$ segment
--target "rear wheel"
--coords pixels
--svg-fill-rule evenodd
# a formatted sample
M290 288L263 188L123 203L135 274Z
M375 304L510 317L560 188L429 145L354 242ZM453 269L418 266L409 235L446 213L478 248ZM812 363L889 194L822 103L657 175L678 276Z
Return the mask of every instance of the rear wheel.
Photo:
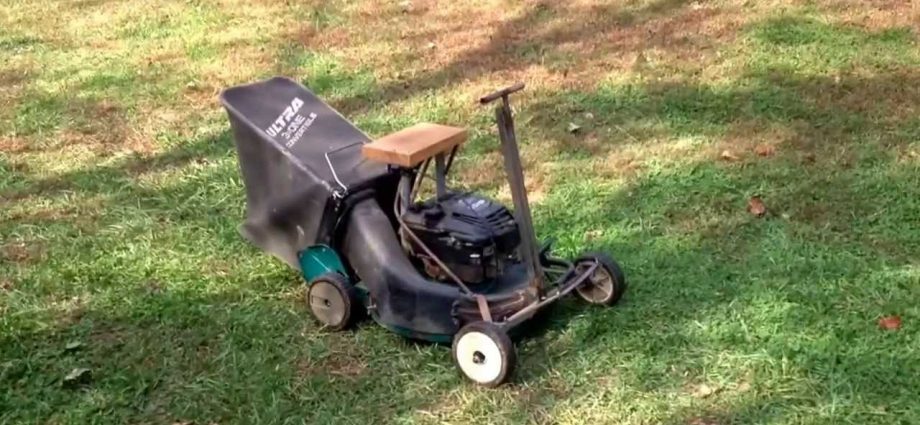
M575 270L579 275L595 263L599 264L592 273L576 290L577 295L588 303L609 306L616 304L625 292L627 287L624 273L617 262L607 254L601 253L587 253L575 261Z
M507 333L491 322L474 322L463 326L453 339L452 354L456 365L466 377L477 384L489 387L494 387L506 382L513 372L516 365L516 353L513 345Z
M307 294L307 303L314 317L323 325L329 329L336 331L343 330L352 324L356 308L358 304L354 286L338 273L326 273L315 278L311 281Z

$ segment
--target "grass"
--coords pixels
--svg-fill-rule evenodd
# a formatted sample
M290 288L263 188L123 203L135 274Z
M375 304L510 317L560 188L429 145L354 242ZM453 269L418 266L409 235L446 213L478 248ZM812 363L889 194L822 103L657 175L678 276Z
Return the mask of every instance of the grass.
M0 423L617 423L642 424L919 423L920 291L920 87L917 10L908 3L679 1L670 0L545 2L484 0L449 6L432 2L251 2L221 0L212 2L0 1L0 48ZM573 300L561 304L544 330L518 343L520 368L512 384L488 392L462 381L444 347L407 342L368 323L349 333L324 333L308 318L298 275L245 243L235 231L243 213L243 189L226 119L215 98L221 88L281 73L303 81L373 136L424 120L468 126L472 132L454 182L505 199L491 113L472 102L479 94L517 79L529 88L514 100L538 234L558 239L558 250L570 256L589 248L613 251L625 267L632 288L618 308L585 309ZM77 367L91 369L92 381L79 389L62 386L63 377ZM752 195L763 198L769 212L759 219L744 210ZM903 318L900 330L882 331L876 320L892 314ZM570 121L582 127L576 134L565 131Z

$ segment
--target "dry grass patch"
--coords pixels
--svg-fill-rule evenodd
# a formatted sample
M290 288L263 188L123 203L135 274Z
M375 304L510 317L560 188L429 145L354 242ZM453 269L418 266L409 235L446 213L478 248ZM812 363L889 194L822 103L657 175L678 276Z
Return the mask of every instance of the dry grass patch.
M16 240L12 241L7 241L0 245L0 257L5 261L20 265L30 265L38 263L45 258L45 246L42 242L31 240Z

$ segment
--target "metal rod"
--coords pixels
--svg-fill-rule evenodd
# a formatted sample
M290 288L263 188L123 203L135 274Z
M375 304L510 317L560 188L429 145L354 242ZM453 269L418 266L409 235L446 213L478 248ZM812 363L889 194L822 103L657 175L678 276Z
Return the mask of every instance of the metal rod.
M328 166L336 183L347 193L348 191L348 187L344 185L338 176L331 162L328 152L324 155Z
M429 165L431 160L429 156L429 158L425 160L421 167L421 171L417 175L415 183L410 194L409 201L410 203L414 201L420 189L422 182L425 177Z
M536 241L530 208L528 202L520 155L514 131L513 119L509 102L506 95L504 96L502 105L496 108L496 116L504 161L505 168L514 206L516 217L521 235L521 247L522 255L532 286L541 296L545 290L544 279L538 259L539 255L536 248Z
M439 199L446 195L446 170L445 157L443 153L438 153L435 158L436 170L436 188L437 198Z
M445 175L449 174L451 168L455 158L460 145L456 145L452 148L451 152L448 157L447 163L445 169Z
M533 316L536 311L566 295L579 286L596 270L599 264L595 263L575 279L549 292L547 296L538 302L529 305L510 316L498 325L504 328L510 328L514 327Z

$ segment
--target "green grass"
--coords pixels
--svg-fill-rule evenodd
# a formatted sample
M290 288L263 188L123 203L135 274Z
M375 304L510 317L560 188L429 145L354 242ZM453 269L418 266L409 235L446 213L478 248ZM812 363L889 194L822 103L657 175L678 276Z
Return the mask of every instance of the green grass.
M645 1L582 3L481 2L440 8L423 3L291 2L5 2L0 0L0 324L0 423L493 423L744 424L919 423L920 293L920 57L917 28L897 19L901 11L835 2L707 2ZM298 274L244 242L235 230L244 214L244 191L226 118L215 98L220 89L279 73L302 80L375 137L423 120L469 126L471 135L453 183L505 198L491 112L474 104L475 96L515 78L529 83L515 104L538 234L556 239L558 252L571 256L589 248L612 251L622 263L632 286L623 301L614 309L586 308L574 300L562 301L545 327L517 343L520 367L511 384L492 390L479 389L460 378L445 347L408 342L368 322L346 333L324 333L309 319ZM78 366L92 370L92 381L78 389L62 386L63 377ZM769 212L759 219L745 210L751 196L763 198ZM876 321L887 314L903 318L900 330L882 331ZM565 130L570 121L582 126L575 135Z

